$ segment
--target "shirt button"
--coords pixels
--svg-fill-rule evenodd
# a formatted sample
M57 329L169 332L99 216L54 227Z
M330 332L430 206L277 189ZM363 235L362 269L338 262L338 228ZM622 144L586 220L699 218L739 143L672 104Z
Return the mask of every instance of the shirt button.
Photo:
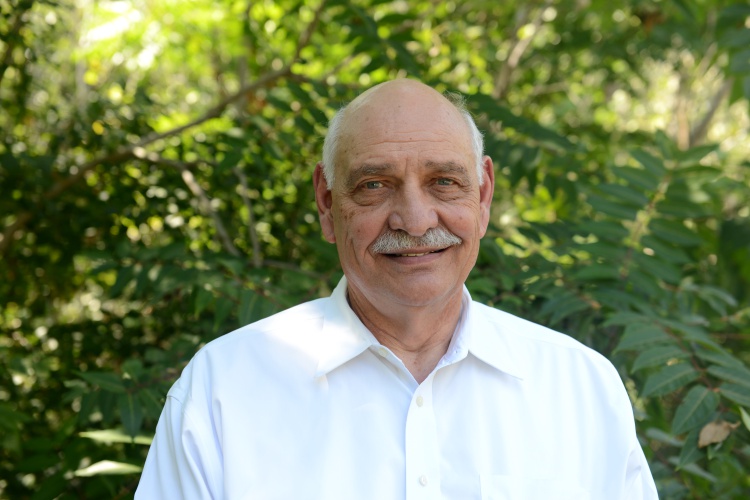
M425 486L427 486L428 482L428 479L426 475L422 475L421 477L420 475L419 481L420 485Z
M416 401L416 403L418 407L422 407L424 403L424 400L422 396L417 396Z
M380 347L378 350L378 354L382 357L387 357L388 353L387 349L383 347Z

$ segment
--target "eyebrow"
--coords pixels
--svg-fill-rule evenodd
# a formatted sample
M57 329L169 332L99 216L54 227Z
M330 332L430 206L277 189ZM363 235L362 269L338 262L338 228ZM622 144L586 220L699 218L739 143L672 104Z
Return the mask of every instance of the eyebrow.
M360 178L368 176L374 176L386 174L394 169L394 165L390 163L366 163L351 170L347 176L346 181L346 188L351 189L355 187ZM467 169L463 164L452 161L440 162L442 161L427 161L424 165L437 173L452 174L460 176L464 180L468 180L468 173Z
M367 163L351 170L347 176L346 181L346 186L349 188L353 188L362 177L374 175L381 175L389 171L393 170L394 166L390 163L376 164L371 164Z
M428 167L439 172L447 173L462 174L467 174L467 168L463 164L452 161L442 162L429 161L424 164Z

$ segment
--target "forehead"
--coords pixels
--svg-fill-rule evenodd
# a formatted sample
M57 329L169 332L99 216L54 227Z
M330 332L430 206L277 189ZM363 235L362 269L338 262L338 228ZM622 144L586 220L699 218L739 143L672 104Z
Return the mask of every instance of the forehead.
M443 97L433 91L434 94L399 95L386 99L371 99L347 111L339 144L337 164L349 169L368 163L380 164L398 162L405 158L412 162L416 161L420 164L450 163L467 166L473 162L473 151L469 129L463 117L457 109Z

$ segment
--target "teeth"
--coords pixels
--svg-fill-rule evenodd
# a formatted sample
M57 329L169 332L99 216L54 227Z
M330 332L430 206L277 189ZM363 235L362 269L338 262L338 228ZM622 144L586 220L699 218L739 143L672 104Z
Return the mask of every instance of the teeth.
M422 253L413 253L395 254L402 257L415 257L422 256L433 253L437 252L439 250L435 250L435 251L426 252Z

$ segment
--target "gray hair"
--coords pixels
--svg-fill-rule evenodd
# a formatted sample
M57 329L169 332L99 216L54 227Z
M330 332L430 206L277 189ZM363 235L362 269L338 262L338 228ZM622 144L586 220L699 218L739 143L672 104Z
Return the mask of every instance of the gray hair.
M324 140L322 156L323 156L323 173L329 189L333 186L335 175L335 162L344 114L347 108L346 104L336 112L329 122L328 131ZM465 98L460 94L446 91L443 95L451 102L460 113L469 129L477 174L480 186L484 183L482 159L484 152L484 144L483 137L466 105Z

